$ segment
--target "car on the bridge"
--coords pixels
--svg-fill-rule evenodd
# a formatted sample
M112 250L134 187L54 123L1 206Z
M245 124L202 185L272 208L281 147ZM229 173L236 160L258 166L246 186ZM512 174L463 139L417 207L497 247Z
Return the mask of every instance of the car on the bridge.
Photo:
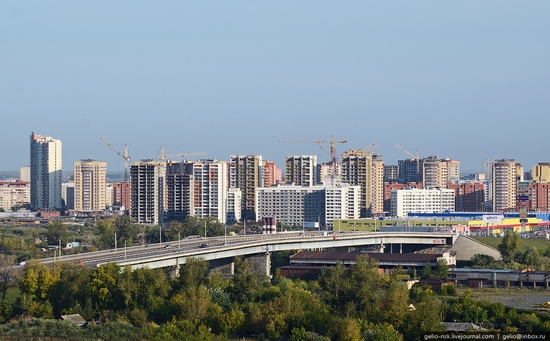
M201 243L203 244L200 244L200 248L205 248L209 246L205 243Z

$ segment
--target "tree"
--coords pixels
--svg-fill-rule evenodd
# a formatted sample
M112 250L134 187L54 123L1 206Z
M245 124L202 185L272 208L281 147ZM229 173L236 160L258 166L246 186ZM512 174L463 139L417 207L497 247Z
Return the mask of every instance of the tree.
M514 232L507 232L504 236L501 242L498 246L498 250L499 250L502 256L504 261L508 262L512 262L517 261L517 258L521 249L521 243L520 236Z
M208 274L209 270L208 261L201 258L190 257L186 261L186 263L180 266L179 272L179 276L174 280L175 282L173 287L175 291L184 291L206 285L208 282Z
M9 283L14 279L12 266L16 265L16 257L12 255L0 254L0 279L2 282L2 301L4 301L6 297L7 288Z
M50 221L48 225L47 240L50 245L56 245L60 242L58 241L65 239L68 235L68 231L66 225L62 224L64 223L60 221Z
M431 277L432 275L432 269L431 264L428 260L422 270L420 277L422 279L426 279Z
M522 257L523 259L523 264L535 268L540 269L542 265L542 256L534 246L526 250Z
M447 263L445 259L441 258L442 259L438 259L436 266L434 275L438 278L447 279L449 276Z

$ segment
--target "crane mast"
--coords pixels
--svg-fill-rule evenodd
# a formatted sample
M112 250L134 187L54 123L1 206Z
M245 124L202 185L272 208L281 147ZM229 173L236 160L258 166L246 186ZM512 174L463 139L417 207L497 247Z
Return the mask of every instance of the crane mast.
M108 146L120 156L124 159L124 180L125 182L129 181L129 167L130 157L128 151L128 145L126 144L125 146L124 153L121 152L117 149L111 144L102 138L99 139Z
M329 140L312 139L294 140L282 140L278 142L310 143L315 143L329 155L331 160L330 162L331 172L332 172L331 177L334 185L335 176L337 172L337 168L338 160L335 144L338 143L342 144L347 143L347 140L335 140L333 135L331 135L331 139ZM322 145L328 143L330 147L330 150L328 150Z

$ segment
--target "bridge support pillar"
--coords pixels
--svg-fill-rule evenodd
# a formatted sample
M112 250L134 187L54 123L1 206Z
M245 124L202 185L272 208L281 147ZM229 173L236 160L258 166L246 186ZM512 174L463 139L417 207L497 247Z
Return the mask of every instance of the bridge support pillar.
M220 259L210 260L209 265L210 271L211 273L217 271L221 273L223 278L227 279L232 278L235 272L234 258L232 257L230 258L226 258Z
M179 276L179 265L177 265L170 268L170 278L174 279L175 278Z
M251 271L264 273L268 276L271 276L271 253L267 252L269 253L251 255L244 258L250 262L252 266Z

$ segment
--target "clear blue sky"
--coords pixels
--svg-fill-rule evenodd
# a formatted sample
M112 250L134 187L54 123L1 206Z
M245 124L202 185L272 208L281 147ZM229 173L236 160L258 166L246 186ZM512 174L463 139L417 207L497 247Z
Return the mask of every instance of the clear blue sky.
M73 162L87 157L108 162L108 171L122 171L124 161L99 140L101 136L122 151L127 143L133 160L155 157L164 143L167 153L206 152L206 157L227 160L231 154L260 154L281 164L286 154L316 154L323 163L330 158L314 143L279 143L283 139L347 139L347 145L336 145L339 150L363 148L376 141L387 165L408 157L393 144L397 143L413 153L460 159L463 171L482 171L484 158L515 158L528 169L539 161L549 161L550 85L550 1L541 1L93 1L6 1L0 2L0 170L11 171L29 163L29 137L32 131L63 140L64 171L71 171Z

